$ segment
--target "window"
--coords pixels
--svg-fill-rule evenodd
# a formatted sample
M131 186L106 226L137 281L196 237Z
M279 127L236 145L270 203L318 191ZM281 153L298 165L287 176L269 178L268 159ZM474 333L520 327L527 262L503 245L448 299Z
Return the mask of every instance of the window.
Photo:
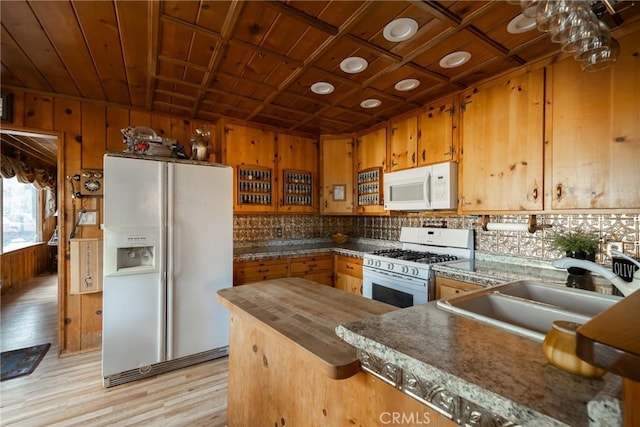
M40 192L35 188L33 184L26 184L20 183L15 177L10 179L1 179L2 195L2 252L6 252L26 246L29 244L41 241L41 234L38 215L38 196Z

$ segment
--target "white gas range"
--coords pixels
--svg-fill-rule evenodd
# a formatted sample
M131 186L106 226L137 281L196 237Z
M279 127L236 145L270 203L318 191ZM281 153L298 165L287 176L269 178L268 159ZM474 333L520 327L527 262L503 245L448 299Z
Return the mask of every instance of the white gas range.
M457 229L402 227L400 238L402 249L387 249L365 254L363 258L363 296L400 307L406 307L425 303L435 298L435 277L431 264L474 258L473 230Z

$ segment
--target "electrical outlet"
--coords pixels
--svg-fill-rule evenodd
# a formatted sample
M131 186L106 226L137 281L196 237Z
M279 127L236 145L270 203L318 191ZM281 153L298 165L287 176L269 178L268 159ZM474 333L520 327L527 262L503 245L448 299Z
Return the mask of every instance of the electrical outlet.
M278 238L282 238L282 228L280 227L279 226L276 230L276 235Z
M612 257L611 250L615 250L618 251L623 252L623 243L618 241L612 241L607 243L606 248L606 253L609 258L611 258Z
M84 213L80 212L78 214L79 222L78 220L78 225L82 226L83 225L96 225L97 223L97 211L85 211Z

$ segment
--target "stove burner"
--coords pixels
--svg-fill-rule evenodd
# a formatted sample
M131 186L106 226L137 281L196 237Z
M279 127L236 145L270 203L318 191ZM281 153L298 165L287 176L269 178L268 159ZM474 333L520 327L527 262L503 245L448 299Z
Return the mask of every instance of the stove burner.
M372 253L376 255L396 259L412 261L425 264L432 264L441 262L457 260L459 258L453 255L439 254L433 253L399 249L385 249L383 250L377 250Z

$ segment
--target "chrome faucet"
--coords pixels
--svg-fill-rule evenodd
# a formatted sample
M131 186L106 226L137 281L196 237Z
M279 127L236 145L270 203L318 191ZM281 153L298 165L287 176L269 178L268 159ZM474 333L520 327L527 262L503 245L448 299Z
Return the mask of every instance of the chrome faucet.
M627 282L612 271L602 266L591 261L566 257L561 259L555 260L552 263L553 267L565 269L572 267L582 268L598 274L608 280L625 296L627 296L640 289L640 272L634 276L632 282ZM616 256L621 257L631 262L640 268L640 262L618 251L611 250L611 253Z

